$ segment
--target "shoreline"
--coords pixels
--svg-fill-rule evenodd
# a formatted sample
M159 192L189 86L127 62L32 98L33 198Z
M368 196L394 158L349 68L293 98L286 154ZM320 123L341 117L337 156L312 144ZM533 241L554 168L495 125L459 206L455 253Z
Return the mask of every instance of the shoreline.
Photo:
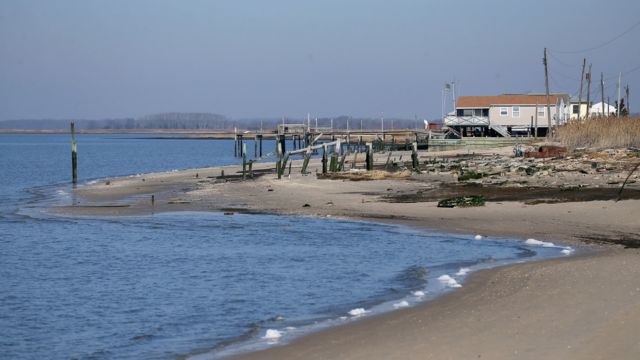
M174 173L147 174L132 178L118 178L77 189L78 203L73 206L58 208L54 212L72 215L128 215L172 211L209 211L262 213L341 218L407 225L419 229L433 229L450 233L481 234L545 240L605 249L603 253L576 256L506 266L475 272L466 279L463 288L414 307L390 312L303 336L286 345L230 357L234 359L331 358L411 359L424 350L426 355L419 358L466 358L479 356L493 358L601 358L583 351L586 347L596 354L616 353L616 358L633 358L640 353L640 344L633 337L633 331L640 329L640 255L639 250L592 243L608 239L613 243L634 244L640 232L640 224L633 220L640 206L640 200L545 203L529 205L520 201L492 201L482 208L438 209L433 201L406 203L380 200L390 191L402 194L429 191L434 182L451 175L441 174L426 181L410 179L388 179L360 182L315 179L313 175L306 177L297 174L279 181L269 174L244 182L227 179L220 181L220 170L224 169L227 175L238 171L236 165L219 168L185 170ZM503 340L525 332L533 335L508 344ZM607 310L595 320L589 322L591 311L600 310L599 305ZM518 298L519 302L507 302L491 293ZM548 308L547 301L564 310L567 314ZM462 331L458 322L477 332ZM474 315L478 322L468 323L468 314ZM630 320L622 324L615 323L623 316ZM581 345L559 346L560 339L568 343ZM593 294L592 287L600 288L603 293ZM576 302L576 293L588 295ZM272 164L257 164L258 171ZM425 328L423 321L439 325ZM449 342L453 336L462 346ZM152 193L156 204L148 203ZM617 277L613 285L607 276ZM312 167L318 167L318 162L312 160ZM602 296L609 300L602 305ZM556 279L561 285L548 279Z

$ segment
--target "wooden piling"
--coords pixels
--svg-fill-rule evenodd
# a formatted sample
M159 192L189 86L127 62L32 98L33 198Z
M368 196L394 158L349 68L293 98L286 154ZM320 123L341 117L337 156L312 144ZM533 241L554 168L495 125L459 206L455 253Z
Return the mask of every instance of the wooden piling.
M368 171L372 171L373 169L373 145L371 142L367 142L366 145L367 149L366 156L366 170Z
M338 160L336 151L331 154L330 165L330 171L333 173L337 172L337 164Z
M327 148L326 144L323 144L322 149L323 149L322 158L322 174L326 174L327 172Z
M419 171L419 165L417 147L417 142L414 142L412 145L412 156L411 154L412 162L412 167L414 171Z
M243 145L242 150L242 176L243 180L246 180L247 161L246 150L246 144L241 144Z
M301 174L306 174L306 170L312 154L312 152L310 149L305 155L301 171Z
M278 178L279 179L281 179L281 169L282 163L281 165L282 157L282 145L280 141L278 139L276 142L276 152L278 159L278 160L276 163L276 170Z
M254 137L254 159L258 157L258 134L255 134Z
M355 168L357 164L358 151L357 149L354 153L354 156L353 161L351 167L351 169L354 169Z
M338 169L338 171L342 171L346 170L344 168L345 161L347 156L347 152L344 152L344 153L341 158L339 162Z
M72 160L72 182L74 185L77 184L77 146L75 136L75 125L72 121L70 125L71 138Z

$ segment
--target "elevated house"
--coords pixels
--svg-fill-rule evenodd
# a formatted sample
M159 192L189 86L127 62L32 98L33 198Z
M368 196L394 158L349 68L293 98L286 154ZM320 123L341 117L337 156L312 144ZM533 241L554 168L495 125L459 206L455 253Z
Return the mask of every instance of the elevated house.
M501 136L506 137L514 135L534 135L536 127L540 136L546 135L548 127L546 101L546 95L536 94L507 94L495 96L461 96L457 99L455 111L444 118L444 125L464 136ZM553 125L564 123L568 117L568 95L562 94L552 94L550 98L550 108Z

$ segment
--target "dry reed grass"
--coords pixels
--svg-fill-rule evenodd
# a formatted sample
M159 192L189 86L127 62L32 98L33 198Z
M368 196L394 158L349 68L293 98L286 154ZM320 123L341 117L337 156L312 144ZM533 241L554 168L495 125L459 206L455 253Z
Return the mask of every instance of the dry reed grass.
M571 150L578 148L598 149L613 148L640 147L640 118L636 117L625 117L621 118L611 117L596 118L567 124L558 128L556 139Z

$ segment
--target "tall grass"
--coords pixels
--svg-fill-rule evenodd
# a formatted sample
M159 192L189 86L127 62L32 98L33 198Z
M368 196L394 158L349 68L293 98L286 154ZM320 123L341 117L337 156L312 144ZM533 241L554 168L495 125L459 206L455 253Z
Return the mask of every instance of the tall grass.
M606 117L602 118L594 118L572 123L559 127L556 136L556 140L566 146L571 150L584 147L597 149L610 148L640 147L640 117L624 117L620 118L612 117Z

